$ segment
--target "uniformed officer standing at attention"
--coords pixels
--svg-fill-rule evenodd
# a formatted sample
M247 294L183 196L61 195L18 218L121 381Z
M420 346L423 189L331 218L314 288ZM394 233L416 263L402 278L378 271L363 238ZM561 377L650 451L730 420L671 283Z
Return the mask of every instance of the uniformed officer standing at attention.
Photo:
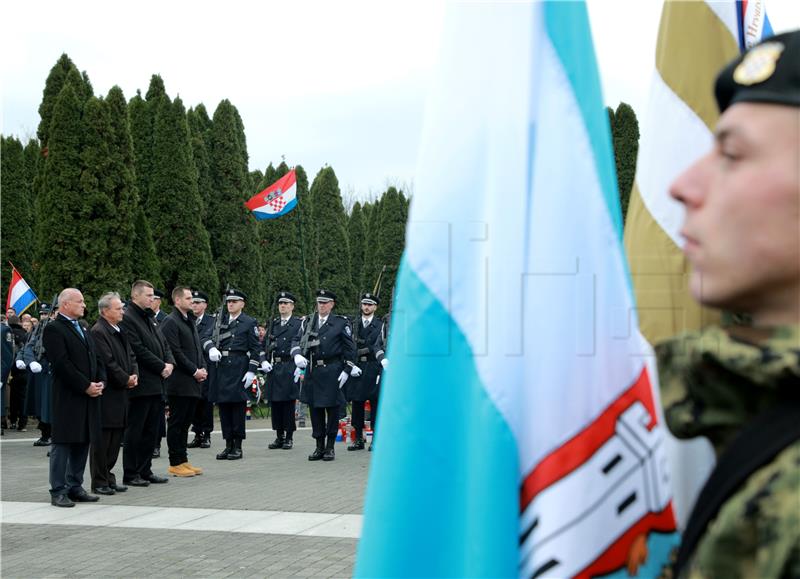
M227 311L222 314L218 344L209 349L209 356L212 362L216 361L210 375L209 400L218 405L222 433L226 443L226 449L215 456L219 460L234 460L243 458L242 441L246 438L245 421L247 394L245 390L249 388L255 376L262 355L258 340L257 320L243 312L245 306L246 296L241 290L229 289L225 295Z
M194 414L192 425L192 430L195 434L194 439L188 444L186 448L210 448L210 436L213 431L213 403L208 401L208 388L209 380L204 380L201 385L201 396ZM208 351L214 344L210 343L214 328L215 316L206 313L208 305L208 296L204 291L194 290L192 294L192 311L195 317L195 322L206 360L209 369L211 360L208 356Z
M154 321L158 324L162 323L166 319L167 315L164 311L163 312L160 308L162 301L165 296L164 292L158 289L154 289L153 304L152 309L154 313Z
M365 416L365 402L370 401L370 417L374 432L378 401L378 380L383 366L376 359L371 347L376 342L382 331L382 321L374 315L379 303L379 298L371 293L363 293L360 300L361 315L354 325L353 331L357 350L356 365L363 371L361 376L351 378L346 385L347 399L352 402L352 425L356 432L356 440L346 450L351 451L363 450L365 446L364 436Z
M301 319L293 315L296 297L288 291L281 291L276 298L280 315L272 319L267 329L267 334L265 343L267 363L269 370L266 382L266 397L271 407L272 428L276 431L276 439L267 446L271 449L291 449L293 445L293 434L296 429L295 416L295 406L299 391L299 383L294 378L294 366L291 354L292 342L300 330Z
M151 457L156 458L160 458L160 447L162 439L166 436L166 419L165 415L166 407L166 397L161 401L161 411L159 419L158 434L155 446ZM154 289L152 304L151 308L154 313L153 319L157 327L166 319L167 315L160 307L165 294L164 292L158 289Z
M312 461L320 460L331 461L335 458L334 448L338 423L339 408L345 401L341 389L350 376L361 376L361 370L355 365L356 349L349 321L343 316L332 314L336 297L333 292L322 289L317 292L317 313L304 320L293 341L291 352L298 370L306 370L299 398L310 406L312 425L312 435L316 442L316 449L308 458Z

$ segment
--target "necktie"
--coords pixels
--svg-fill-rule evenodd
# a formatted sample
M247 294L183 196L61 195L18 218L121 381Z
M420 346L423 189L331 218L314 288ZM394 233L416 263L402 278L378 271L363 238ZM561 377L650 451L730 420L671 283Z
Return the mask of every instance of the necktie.
M364 319L363 322L363 327L365 328L367 327L369 323L368 320Z
M85 339L83 331L80 325L77 320L71 320L71 322L76 330L79 334L81 337Z
M286 320L281 320L281 326L285 326L287 322Z

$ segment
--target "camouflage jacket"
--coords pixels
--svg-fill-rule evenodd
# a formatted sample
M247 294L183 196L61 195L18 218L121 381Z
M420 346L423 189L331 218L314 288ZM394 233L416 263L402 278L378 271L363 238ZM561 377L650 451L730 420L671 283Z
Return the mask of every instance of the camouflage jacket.
M677 438L707 437L719 457L742 428L765 410L778 404L787 396L797 396L800 391L800 326L791 326L767 330L747 327L711 328L698 333L687 334L656 346L664 411L668 427ZM795 442L779 453L773 461L752 473L742 486L724 503L715 519L710 522L681 576L690 578L781 577L800 577L800 442Z

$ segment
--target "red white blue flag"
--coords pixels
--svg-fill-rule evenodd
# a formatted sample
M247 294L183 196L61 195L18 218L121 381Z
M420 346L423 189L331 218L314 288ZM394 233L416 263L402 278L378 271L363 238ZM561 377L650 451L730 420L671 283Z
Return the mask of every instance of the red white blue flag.
M6 308L6 310L12 307L19 316L27 309L37 301L37 297L26 281L22 277L12 264L12 275L11 282L9 287Z
M296 192L296 176L294 168L277 181L256 195L246 202L246 206L253 212L257 220L270 219L279 217L291 211L297 205Z

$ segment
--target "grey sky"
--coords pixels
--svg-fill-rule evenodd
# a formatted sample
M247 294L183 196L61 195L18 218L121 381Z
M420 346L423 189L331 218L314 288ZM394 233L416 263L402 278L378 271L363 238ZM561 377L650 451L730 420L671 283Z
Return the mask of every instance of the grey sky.
M26 138L35 134L44 80L61 53L66 52L81 70L86 70L97 94L104 94L117 83L130 99L138 88L145 92L151 75L161 73L170 96L180 95L187 107L203 102L211 114L220 100L227 97L238 109L245 123L251 170L285 159L290 165L301 163L312 178L325 163L335 168L343 194L363 198L380 193L389 184L412 184L426 93L434 70L444 4L433 2L332 2L310 1L274 2L156 2L149 0L131 4L86 0L71 2L42 1L5 3L0 31L2 46L2 133ZM661 2L654 0L588 0L606 103L629 102L639 112L644 105L653 68L655 41ZM776 30L800 26L800 4L794 0L769 0L768 11Z

